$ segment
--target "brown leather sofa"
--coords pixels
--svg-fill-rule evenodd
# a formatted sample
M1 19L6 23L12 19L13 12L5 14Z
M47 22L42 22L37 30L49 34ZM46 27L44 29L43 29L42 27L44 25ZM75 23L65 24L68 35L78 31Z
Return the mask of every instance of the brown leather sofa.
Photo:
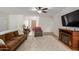
M15 32L11 32L1 35L0 34L0 39L3 39L5 43L5 45L0 45L0 51L12 51L16 50L16 47L17 49L20 45L20 43L21 45L23 41L24 42L27 38L28 34L27 36L27 33L22 35L18 35L18 31L13 31Z

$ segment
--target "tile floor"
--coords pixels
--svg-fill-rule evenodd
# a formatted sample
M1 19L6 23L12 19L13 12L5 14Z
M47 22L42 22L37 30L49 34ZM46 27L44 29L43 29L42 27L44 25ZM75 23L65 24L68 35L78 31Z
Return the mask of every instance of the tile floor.
M62 43L59 41L54 37L50 35L46 35L42 37L39 37L29 36L27 40L21 44L21 46L16 50L19 51L71 51L71 49L70 49Z

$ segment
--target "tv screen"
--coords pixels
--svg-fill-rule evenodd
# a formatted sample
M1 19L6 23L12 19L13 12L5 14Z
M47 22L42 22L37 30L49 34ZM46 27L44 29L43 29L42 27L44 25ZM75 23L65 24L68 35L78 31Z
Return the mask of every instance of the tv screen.
M75 27L79 27L79 10L77 10L75 11L62 16L61 19L62 17L62 25L64 26Z

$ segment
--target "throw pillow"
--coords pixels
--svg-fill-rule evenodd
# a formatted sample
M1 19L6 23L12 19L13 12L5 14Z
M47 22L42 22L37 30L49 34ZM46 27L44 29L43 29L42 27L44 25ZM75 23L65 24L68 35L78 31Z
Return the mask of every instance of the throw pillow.
M0 45L5 45L5 43L1 38L0 41Z
M22 29L18 29L18 34L20 35L24 34Z

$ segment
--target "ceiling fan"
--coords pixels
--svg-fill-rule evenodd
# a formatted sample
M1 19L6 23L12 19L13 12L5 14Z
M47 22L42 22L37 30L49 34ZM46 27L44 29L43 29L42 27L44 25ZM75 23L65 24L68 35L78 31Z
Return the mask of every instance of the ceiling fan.
M35 7L38 13L42 13L40 12L44 13L47 13L48 8L40 7Z

